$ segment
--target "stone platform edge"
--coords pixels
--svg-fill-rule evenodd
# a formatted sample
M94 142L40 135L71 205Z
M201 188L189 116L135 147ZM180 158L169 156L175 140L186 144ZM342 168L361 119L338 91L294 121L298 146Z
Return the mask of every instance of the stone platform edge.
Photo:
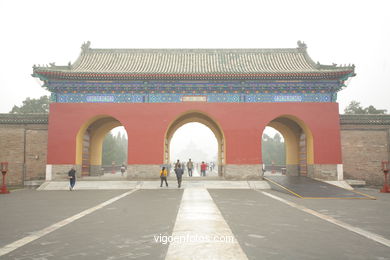
M160 180L154 181L78 181L73 189L78 190L118 190L141 189L177 189L177 182L172 181L168 182L169 187L160 187ZM222 180L210 181L182 181L182 188L195 188L218 189L255 189L266 190L271 188L267 181L226 181ZM36 189L40 191L51 190L69 190L69 181L46 181Z

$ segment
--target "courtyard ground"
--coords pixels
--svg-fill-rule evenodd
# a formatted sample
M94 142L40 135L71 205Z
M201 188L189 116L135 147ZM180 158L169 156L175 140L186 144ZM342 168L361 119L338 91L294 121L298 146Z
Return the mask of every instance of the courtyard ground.
M372 189L356 189L377 198L374 200L348 199L302 199L273 190L237 189L211 189L188 186L184 189L168 188L117 190L97 190L53 191L17 190L9 194L0 196L0 259L390 259L390 194L384 194ZM173 240L180 237L183 241Z

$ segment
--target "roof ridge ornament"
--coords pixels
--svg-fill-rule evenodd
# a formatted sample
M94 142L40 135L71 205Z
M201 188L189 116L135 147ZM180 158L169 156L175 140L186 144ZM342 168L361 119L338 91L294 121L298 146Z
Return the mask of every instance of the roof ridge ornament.
M299 39L297 43L298 45L298 49L306 50L307 49L307 45L302 41L302 43Z
M81 47L82 51L86 51L90 49L91 42L89 41L85 42L84 42Z

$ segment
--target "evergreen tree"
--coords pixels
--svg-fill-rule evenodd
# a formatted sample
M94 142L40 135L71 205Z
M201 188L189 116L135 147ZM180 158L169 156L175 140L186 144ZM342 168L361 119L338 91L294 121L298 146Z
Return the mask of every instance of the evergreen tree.
M344 113L347 114L386 114L388 110L384 109L377 109L373 106L371 105L365 108L363 108L360 104L360 102L355 101L351 101L351 103L345 108Z
M262 149L263 163L267 165L271 165L273 161L275 165L285 165L285 146L280 135L281 134L276 133L273 138L266 134L263 134L262 141Z
M370 105L369 107L365 108L366 113L369 114L386 114L387 110L385 109L376 109L374 106Z
M49 105L50 101L48 96L43 96L38 99L32 99L28 97L23 102L21 107L14 105L14 106L10 112L11 113L16 114L37 113L48 113L49 111Z
M109 134L107 134L103 142L103 147L102 164L105 165L111 165L113 161L115 161L114 157L115 153L115 141L113 136L110 132Z
M119 132L118 132L116 136L113 136L112 133L108 133L105 138L103 142L103 147L102 164L105 165L111 165L114 161L116 165L120 165L123 163L127 164L127 151L128 141L125 135Z

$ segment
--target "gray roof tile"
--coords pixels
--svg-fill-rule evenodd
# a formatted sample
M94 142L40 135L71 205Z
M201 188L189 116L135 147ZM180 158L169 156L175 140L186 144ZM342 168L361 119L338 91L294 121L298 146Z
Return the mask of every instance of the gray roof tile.
M343 125L390 125L390 115L388 114L377 114L379 115L373 114L341 114L340 117L340 124Z
M243 77L257 77L258 75L269 76L280 74L284 75L301 74L308 74L320 76L337 73L349 73L352 77L354 73L354 66L339 67L335 66L326 66L314 63L306 52L306 45L299 43L299 48L283 49L91 49L88 42L82 46L82 51L75 63L69 66L56 66L52 64L50 67L34 67L34 74L49 76L70 78L75 77L104 77L120 74L124 77L150 77L155 78L174 77L191 78L195 77L210 76L226 78Z
M9 114L0 114L0 124L47 124L48 122L48 114L20 114L13 114L7 113Z

